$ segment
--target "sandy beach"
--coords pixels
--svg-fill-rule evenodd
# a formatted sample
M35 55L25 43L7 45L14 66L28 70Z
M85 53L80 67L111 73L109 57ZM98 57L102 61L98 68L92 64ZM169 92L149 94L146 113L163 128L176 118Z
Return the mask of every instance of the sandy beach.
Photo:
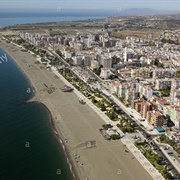
M65 84L58 78L55 75L51 70L47 70L43 64L35 64L36 58L31 54L27 52L22 52L20 48L4 41L0 42L0 47L10 55L27 76L36 92L32 100L41 102L48 108L51 113L53 122L55 129L55 134L61 138L63 142L65 142L66 151L73 166L73 170L76 175L76 179L85 180L87 176L91 180L111 180L109 179L118 180L151 180L152 178L142 166L133 156L130 152L124 152L127 148L119 141L106 141L102 136L99 131L104 122L97 113L92 110L87 104L83 105L79 103L78 98L74 93L63 92L60 90ZM89 141L95 142L95 147L86 147ZM48 93L48 89L54 89L53 93Z

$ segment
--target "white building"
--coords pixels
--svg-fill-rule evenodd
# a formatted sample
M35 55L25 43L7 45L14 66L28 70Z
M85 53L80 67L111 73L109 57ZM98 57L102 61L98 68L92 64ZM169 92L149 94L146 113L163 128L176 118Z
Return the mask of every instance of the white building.
M104 56L100 58L100 65L104 66L102 67L104 68L108 68L106 69L112 68L112 59L108 57Z
M83 60L83 56L76 56L72 58L73 60L74 65L82 65Z
M110 69L105 68L101 68L101 72L100 77L104 79L108 79L110 77L111 73Z

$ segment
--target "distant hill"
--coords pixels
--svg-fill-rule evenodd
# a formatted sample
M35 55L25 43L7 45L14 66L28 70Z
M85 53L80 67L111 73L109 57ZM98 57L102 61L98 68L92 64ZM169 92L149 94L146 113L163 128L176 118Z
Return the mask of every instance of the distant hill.
M138 15L159 15L163 14L161 15L166 14L177 14L179 13L180 15L180 12L178 11L172 11L160 10L156 10L148 8L130 8L132 9L127 9L123 10L123 8L119 13L119 15L127 16Z

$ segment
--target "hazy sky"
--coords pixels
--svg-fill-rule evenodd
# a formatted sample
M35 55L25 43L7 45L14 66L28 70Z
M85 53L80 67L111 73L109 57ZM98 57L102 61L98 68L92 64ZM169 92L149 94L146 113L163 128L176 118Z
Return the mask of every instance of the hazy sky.
M177 11L180 10L180 0L0 0L0 9L24 9L35 8L48 9L46 8L56 9L59 7L63 9L112 9L117 10L117 9L138 8L147 8L158 9L169 10L173 10Z

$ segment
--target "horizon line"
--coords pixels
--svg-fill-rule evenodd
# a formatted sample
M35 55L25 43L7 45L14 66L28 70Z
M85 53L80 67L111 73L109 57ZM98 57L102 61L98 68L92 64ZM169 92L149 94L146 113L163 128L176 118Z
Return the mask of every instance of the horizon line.
M15 10L19 11L19 10L21 11L30 10L34 11L32 10L52 10L57 9L55 8L0 8L0 10L4 11L9 10ZM157 11L172 11L176 12L180 11L180 10L170 9L163 9L149 8L145 7L137 8L129 7L131 8L127 8L123 9L122 7L122 11L128 10L132 10L132 9L136 10L145 9ZM58 9L58 7L60 7L64 10L113 10L116 8L64 8L60 6L57 6Z

